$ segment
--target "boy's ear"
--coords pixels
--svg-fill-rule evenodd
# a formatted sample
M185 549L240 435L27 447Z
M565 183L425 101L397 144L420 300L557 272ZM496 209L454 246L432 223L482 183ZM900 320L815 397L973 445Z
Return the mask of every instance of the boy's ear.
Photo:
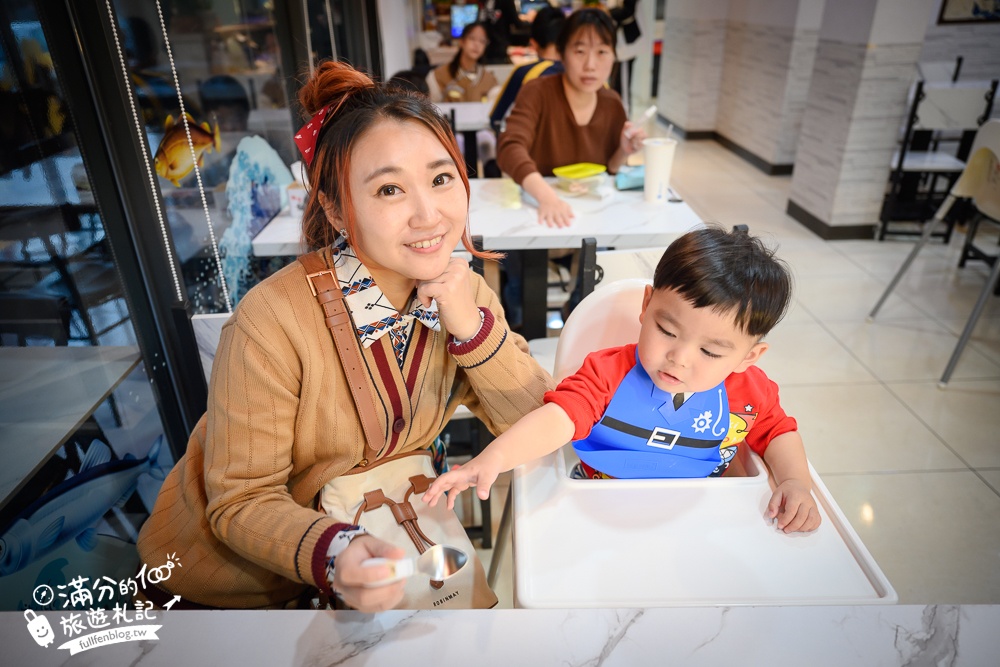
M651 299L653 293L653 289L652 285L646 285L644 290L644 294L642 302L641 310L639 316L639 320L640 324L642 323L649 303Z
M755 364L769 347L768 343L762 341L755 344L733 372L738 373L743 372Z

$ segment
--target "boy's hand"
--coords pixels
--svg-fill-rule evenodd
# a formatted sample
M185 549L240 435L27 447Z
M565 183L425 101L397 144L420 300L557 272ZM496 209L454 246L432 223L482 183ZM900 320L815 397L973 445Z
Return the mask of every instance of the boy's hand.
M483 500L487 499L492 486L501 471L500 467L483 460L485 456L481 454L462 466L456 466L450 471L437 478L423 496L423 501L434 507L442 494L446 491L452 491L448 495L448 508L453 509L457 498L460 492L471 487L476 487L478 497Z
M789 479L776 486L767 508L767 517L776 520L778 529L786 533L799 531L804 532L814 531L820 524L821 519L818 509L810 491L810 486L797 479Z

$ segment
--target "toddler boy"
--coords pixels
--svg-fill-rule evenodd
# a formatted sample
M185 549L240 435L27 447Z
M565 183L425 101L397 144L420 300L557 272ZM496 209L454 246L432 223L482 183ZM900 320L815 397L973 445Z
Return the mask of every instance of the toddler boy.
M571 439L581 462L582 476L597 478L707 477L723 474L742 442L761 455L770 468L776 484L766 512L783 532L813 531L820 523L803 446L795 421L780 408L777 385L754 365L769 346L761 340L783 317L790 301L791 279L786 267L758 239L743 232L711 227L687 233L670 245L657 265L652 286L646 287L640 317L641 328L638 343L591 353L578 371L545 395L543 407L529 413L467 464L437 478L423 498L432 505L448 489L451 507L458 492L475 485L482 500L500 473L555 450Z

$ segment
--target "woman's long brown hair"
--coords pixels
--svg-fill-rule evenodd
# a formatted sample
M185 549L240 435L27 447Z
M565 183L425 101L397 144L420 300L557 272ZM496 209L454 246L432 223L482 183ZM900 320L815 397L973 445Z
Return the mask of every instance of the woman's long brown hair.
M323 194L329 207L344 220L349 242L356 237L356 220L349 184L351 153L358 140L379 120L415 121L427 127L448 151L464 184L468 202L470 189L465 163L449 124L430 101L417 93L375 82L366 75L341 62L327 61L319 65L314 74L300 91L299 100L305 112L312 116L325 106L330 109L320 132L308 174L311 189L303 214L303 235L310 250L332 245L337 233L319 200L319 193ZM467 226L462 235L462 244L475 257L485 259L500 259L503 254L474 249Z

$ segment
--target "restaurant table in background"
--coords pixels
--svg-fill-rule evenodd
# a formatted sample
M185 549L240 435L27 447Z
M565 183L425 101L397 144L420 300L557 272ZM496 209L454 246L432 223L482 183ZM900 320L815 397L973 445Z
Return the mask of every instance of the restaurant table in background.
M584 238L595 238L599 247L644 248L665 246L684 233L703 225L701 218L684 202L670 202L662 206L644 202L641 190L614 191L605 199L584 196L567 198L577 216L569 227L547 227L538 223L536 207L526 202L519 187L509 179L471 179L470 184L470 226L472 235L483 237L483 247L488 250L525 250L524 273L524 334L528 339L546 336L547 254L548 249L579 248ZM305 250L302 240L301 219L284 212L272 220L251 242L255 256L297 256Z
M132 346L68 347L0 347L0 446L0 457L5 462L0 468L0 510L38 469L80 426L138 364L140 359L139 348Z
M537 222L537 207L526 202L520 188L509 179L485 179L472 182L472 198L470 204L470 225L472 234L482 236L485 250L523 250L523 333L527 339L546 337L547 285L547 253L548 249L579 248L585 238L595 238L598 247L643 248L665 246L684 233L703 225L701 218L683 201L658 205L644 202L642 190L614 191L606 198L600 199L589 195L566 198L574 210L575 218L569 227L548 227Z
M482 130L491 130L489 115L493 104L485 102L458 102L454 103L436 103L437 107L444 116L450 120L454 131L463 135L464 153L470 179L480 175L478 171L478 150L477 133Z

